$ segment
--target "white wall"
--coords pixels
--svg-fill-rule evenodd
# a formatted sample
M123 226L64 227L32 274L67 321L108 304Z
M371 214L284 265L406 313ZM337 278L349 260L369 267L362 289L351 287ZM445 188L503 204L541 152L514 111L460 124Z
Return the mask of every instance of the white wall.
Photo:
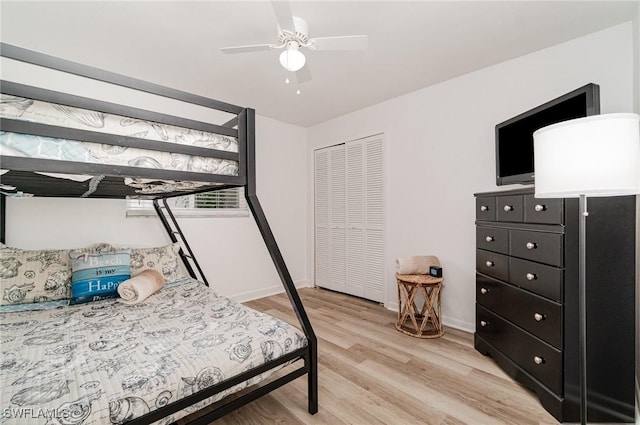
M117 200L33 198L29 199L9 199L7 203L7 244L23 248L67 248L80 247L99 242L137 246L157 246L168 243L169 239L156 216L125 218L125 201ZM307 222L305 183L306 167L306 129L257 115L256 120L256 154L257 194L293 279L299 286L308 284L305 247ZM180 218L179 222L208 279L220 293L241 300L254 298L282 291L282 286L253 218L250 214L246 217Z
M494 126L509 118L590 82L600 84L602 112L627 112L632 110L633 59L632 26L630 22L465 75L367 108L309 128L308 171L308 189L309 223L313 223L313 150L381 131L385 132L388 216L387 225L387 307L397 308L397 288L393 277L395 257L424 254L436 254L442 262L446 280L442 296L444 324L474 331L475 262L474 193L495 190ZM313 226L308 225L308 276L313 277Z

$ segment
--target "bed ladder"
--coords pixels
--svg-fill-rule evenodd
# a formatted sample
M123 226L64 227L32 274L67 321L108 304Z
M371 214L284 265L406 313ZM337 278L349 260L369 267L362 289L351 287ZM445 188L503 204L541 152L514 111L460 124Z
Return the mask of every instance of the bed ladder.
M190 276L202 282L207 286L210 286L186 239L176 219L167 202L167 198L153 200L154 208L172 242L179 242L181 247L179 254L184 264L188 271ZM197 271L197 276L195 272L194 266Z

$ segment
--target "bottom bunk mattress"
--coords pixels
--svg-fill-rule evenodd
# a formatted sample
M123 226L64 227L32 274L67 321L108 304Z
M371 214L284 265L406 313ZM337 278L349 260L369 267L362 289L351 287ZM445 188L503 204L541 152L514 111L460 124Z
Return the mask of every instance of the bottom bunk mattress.
M114 299L69 306L0 313L0 424L119 424L140 416L306 345L308 341L299 330L283 321L218 295L211 289L192 278L169 284L139 305L126 305ZM158 423L168 423L267 377L271 370L196 405L173 414Z

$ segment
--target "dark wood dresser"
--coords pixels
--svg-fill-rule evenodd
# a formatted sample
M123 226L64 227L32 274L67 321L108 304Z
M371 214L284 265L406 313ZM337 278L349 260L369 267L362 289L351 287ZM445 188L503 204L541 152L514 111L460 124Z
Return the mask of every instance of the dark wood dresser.
M562 423L579 421L578 208L578 199L535 199L532 188L507 191L476 194L476 331L474 336L475 348L483 354L490 355L506 373L535 392L546 410ZM635 261L636 205L635 196L588 199L587 238L587 370L588 422L633 422L635 413Z

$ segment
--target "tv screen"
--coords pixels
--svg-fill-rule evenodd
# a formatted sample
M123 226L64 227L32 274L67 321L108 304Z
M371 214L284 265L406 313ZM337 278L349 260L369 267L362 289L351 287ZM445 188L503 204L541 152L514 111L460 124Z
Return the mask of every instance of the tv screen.
M530 110L497 125L495 131L497 185L534 183L534 172L533 133L542 127L571 119L580 118L600 113L599 96L599 86L591 83Z

